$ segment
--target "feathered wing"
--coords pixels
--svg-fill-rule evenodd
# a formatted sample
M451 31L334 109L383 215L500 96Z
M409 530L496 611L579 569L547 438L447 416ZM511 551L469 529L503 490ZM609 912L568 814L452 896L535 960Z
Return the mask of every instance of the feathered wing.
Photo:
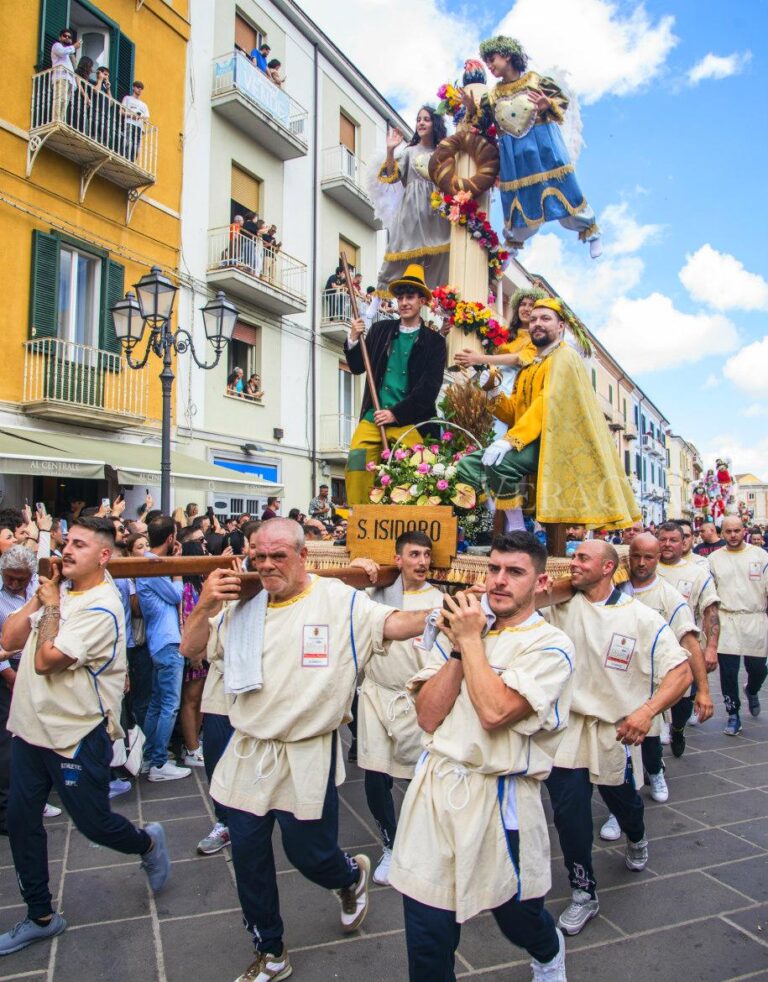
M583 126L578 97L570 81L570 76L567 70L554 66L540 70L537 66L536 71L542 76L553 79L561 89L569 101L568 107L561 128L561 133L572 162L574 166L586 144L583 137Z
M385 162L385 157L374 159L368 170L366 177L366 191L374 206L375 215L381 222L385 229L390 229L394 223L404 195L404 186L400 180L390 183L384 183L379 180L379 174ZM396 160L401 156L396 153Z

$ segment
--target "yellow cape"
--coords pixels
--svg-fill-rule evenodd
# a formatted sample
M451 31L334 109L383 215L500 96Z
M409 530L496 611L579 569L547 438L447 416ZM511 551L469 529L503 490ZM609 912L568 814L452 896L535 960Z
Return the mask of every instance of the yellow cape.
M537 482L536 519L542 523L563 523L584 524L589 527L614 529L628 527L642 517L599 405L580 355L564 343L552 356L552 364L546 382Z

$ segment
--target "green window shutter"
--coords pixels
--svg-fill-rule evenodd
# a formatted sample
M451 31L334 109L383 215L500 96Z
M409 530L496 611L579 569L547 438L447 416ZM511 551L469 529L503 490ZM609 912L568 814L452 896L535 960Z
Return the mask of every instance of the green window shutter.
M117 354L121 354L121 345L115 334L110 310L118 300L122 299L124 294L124 286L125 270L122 265L110 259L105 259L102 264L102 306L99 335L99 349Z
M53 43L57 40L62 30L69 25L69 0L40 0L40 29L37 71L45 70L51 67L51 61L50 54Z
M29 337L33 339L57 336L57 312L59 260L59 240L54 236L35 229L33 233L32 254L32 266L30 282L30 302Z
M118 101L122 101L123 97L132 93L135 48L133 43L124 34L119 33L116 40L116 64L114 68L114 76L116 80L115 97Z

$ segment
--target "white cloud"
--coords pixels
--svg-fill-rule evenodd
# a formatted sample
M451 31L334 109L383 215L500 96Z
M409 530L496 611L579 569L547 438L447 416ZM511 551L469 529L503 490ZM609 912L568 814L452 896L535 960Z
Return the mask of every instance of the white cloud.
M768 405L761 403L753 403L743 410L743 415L748 418L754 418L768 415Z
M749 395L758 398L768 398L768 336L764 336L761 340L753 342L742 348L725 363L723 373L738 388Z
M768 310L768 281L761 276L745 269L743 263L730 254L719 252L708 243L699 248L695 253L686 257L686 263L680 271L679 278L694 300L706 303L718 310L740 309L745 310Z
M628 372L638 373L669 369L683 364L696 362L707 356L725 354L733 350L739 341L735 326L724 315L703 313L689 314L676 309L670 297L655 292L641 299L619 298L612 306L603 324L595 333Z
M544 14L540 0L517 0L498 26L497 33L508 34L522 39L531 58L540 69L560 66L567 71L569 82L586 103L594 103L607 94L628 96L648 84L663 69L667 56L678 41L673 32L674 19L670 14L652 20L642 3L619 3L614 0L548 0ZM447 36L441 27L440 38Z
M690 69L687 74L688 83L694 86L705 80L720 80L741 73L749 62L752 56L750 51L735 52L727 56L720 56L710 52Z
M604 235L604 254L609 255L631 254L637 252L646 244L658 236L662 229L662 225L650 224L641 225L629 211L628 201L617 204L608 205L599 217L599 223Z
M713 389L719 387L721 383L721 380L715 373L710 373L701 388L706 390Z
M303 0L301 7L400 111L407 123L414 126L416 111L425 102L437 104L436 91L442 83L455 80L466 58L476 56L480 39L477 29L477 20L446 11L438 0L353 0L352 4L330 3L325 0Z

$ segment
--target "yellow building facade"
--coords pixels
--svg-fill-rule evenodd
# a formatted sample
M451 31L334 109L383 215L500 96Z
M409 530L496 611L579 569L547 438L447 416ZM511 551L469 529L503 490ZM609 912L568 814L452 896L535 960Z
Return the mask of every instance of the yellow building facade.
M7 40L0 84L0 234L3 244L0 286L4 300L3 356L0 360L0 458L6 505L20 504L20 499L45 500L49 508L64 509L67 499L115 493L121 469L141 472L145 483L159 466L160 362L153 356L142 371L128 369L114 333L109 308L154 265L175 281L179 265L186 51L190 28L187 0L97 0L31 0L0 5L0 29ZM51 49L63 28L71 28L80 44L68 65L51 67ZM70 70L85 57L90 58L92 75L100 65L110 69L110 91L102 91ZM120 104L138 79L145 85L139 96L149 109L149 119L140 119Z

